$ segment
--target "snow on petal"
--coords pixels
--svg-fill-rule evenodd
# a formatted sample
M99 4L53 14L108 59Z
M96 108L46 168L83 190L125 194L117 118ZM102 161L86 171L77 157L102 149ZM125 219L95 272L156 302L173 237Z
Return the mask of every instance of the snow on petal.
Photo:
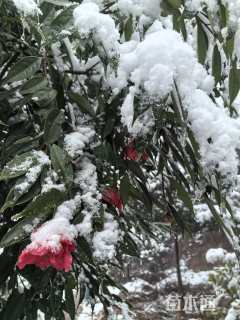
M54 218L46 222L34 231L31 233L31 242L22 252L18 260L18 266L21 270L23 268L28 264L34 264L43 269L49 266L51 266L59 270L69 271L71 269L72 259L71 252L75 250L75 239L78 234L76 227L70 223L74 213L81 203L80 197L77 195L74 199L66 201L59 206L55 214Z

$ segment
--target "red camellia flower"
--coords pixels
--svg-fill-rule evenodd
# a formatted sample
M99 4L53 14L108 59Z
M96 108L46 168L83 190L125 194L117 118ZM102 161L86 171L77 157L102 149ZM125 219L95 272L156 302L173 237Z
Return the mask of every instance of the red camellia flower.
M148 152L147 154L146 150L144 150L141 156L141 160L144 161L146 161L149 157Z
M124 150L124 159L126 160L130 160L137 161L139 157L138 153L135 147L133 142L131 142Z
M125 160L140 161L138 160L146 161L148 158L149 157L146 151L144 150L142 153L138 152L133 141L132 141L125 147L124 152L124 158Z
M72 266L72 257L71 252L75 251L75 244L71 241L67 239L61 239L58 247L54 248L50 246L46 246L40 245L38 246L31 244L24 249L20 255L18 259L17 265L19 269L23 269L27 265L33 264L42 269L44 269L50 266L58 270L63 270L66 272L70 271Z
M107 203L112 205L118 209L120 213L122 212L123 208L123 203L119 193L117 189L115 188L108 188L103 191L102 196L103 201L105 201Z

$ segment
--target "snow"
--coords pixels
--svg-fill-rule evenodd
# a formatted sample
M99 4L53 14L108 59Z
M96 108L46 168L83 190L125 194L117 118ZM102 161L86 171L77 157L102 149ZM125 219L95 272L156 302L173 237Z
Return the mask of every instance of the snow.
M122 116L122 121L128 128L131 133L130 125L133 113L133 96L138 94L141 96L143 93L147 104L149 99L159 101L167 96L174 87L176 81L180 92L183 98L190 95L197 88L208 87L210 91L213 83L210 75L209 77L202 66L198 64L194 51L188 44L183 42L180 35L176 32L171 30L161 29L146 35L145 39L141 42L131 41L122 45L120 49L120 61L117 76L110 78L110 83L115 91L127 86L129 80L134 83L123 105ZM143 120L147 123L146 118L139 121L143 124ZM193 70L189 75L188 70ZM127 112L130 115L127 117Z
M84 217L83 221L77 225L78 232L79 230L80 235L87 236L91 233L92 229L92 219L93 215L98 213L100 206L101 195L97 189L98 185L98 181L97 177L96 166L86 157L81 160L79 171L76 174L75 180L75 184L79 186L82 192L81 198L84 208L82 211Z
M46 193L50 191L51 189L55 189L63 192L63 191L67 190L65 189L65 185L62 183L58 183L56 182L58 179L57 173L55 171L51 170L52 171L49 171L47 175L42 184L42 185L41 193Z
M229 15L228 20L229 25L234 28L237 28L238 22L239 24L240 12L240 4L239 0L222 0L222 4L226 6ZM201 11L202 7L206 5L208 9L211 14L216 14L219 5L217 0L187 0L186 2L186 6L187 6L189 10L196 11Z
M79 194L74 199L63 202L57 209L54 218L46 222L31 234L31 243L28 247L34 248L41 246L46 247L50 247L57 250L60 244L60 240L63 238L72 241L76 238L78 233L76 227L70 223L71 218L72 219L75 212L80 205L81 202Z
M113 219L112 215L106 213L105 216L106 222L105 220L104 226L102 231L98 232L95 233L92 242L93 242L94 256L102 260L108 259L112 259L114 257L115 253L115 247L119 240L119 227L117 222Z
M239 60L240 58L240 30L238 30L235 35L234 42L234 50L236 55Z
M225 316L225 320L237 320L238 318L238 314L239 314L233 307L229 309L226 318Z
M118 53L118 46L119 34L115 26L114 20L109 15L101 13L97 4L91 2L87 3L83 3L76 8L73 13L75 26L78 30L79 33L82 38L87 38L93 36L94 41L98 44L102 45L105 53L111 58L115 57Z
M130 131L133 124L134 114L134 110L133 103L134 105L135 88L130 88L129 94L126 97L122 106L121 111L122 122L126 125Z
M211 264L219 263L224 261L225 253L226 255L226 250L225 250L221 248L215 248L217 249L211 248L213 249L209 249L206 254L206 261Z
M228 9L229 13L229 20L230 26L234 28L238 28L240 16L240 4L239 0L224 0L224 2Z
M19 11L21 13L26 16L29 15L33 16L41 13L41 11L38 7L37 3L33 0L13 0L14 3L16 7Z
M209 279L210 271L203 271L195 272L191 270L184 270L182 273L182 278L183 284L187 286L188 285L191 287L193 287L201 285L208 284ZM172 284L177 283L177 276L175 271L174 271L170 273L167 278L160 281L159 286L160 289L164 289L168 284Z
M217 105L208 96L213 87L213 79L198 62L194 51L191 46L184 42L181 37L177 32L170 30L163 29L147 34L143 42L130 41L120 46L120 60L117 77L113 76L109 79L111 86L116 92L127 85L129 80L133 83L129 90L121 109L122 122L128 129L129 133L136 135L145 133L151 129L153 120L152 115L148 108L147 113L140 115L133 125L134 109L134 97L138 96L142 98L142 104L156 101L158 102L166 98L172 90L176 93L176 85L181 98L182 103L186 110L190 124L197 140L200 145L200 150L203 165L207 171L211 173L215 170L221 172L224 177L228 176L230 181L237 170L237 158L236 149L239 145L240 131L240 124L239 119L234 119L229 116L223 105ZM179 107L180 115L184 111ZM142 129L147 124L147 130Z
M129 293L139 293L139 294L143 291L144 287L151 287L151 284L144 280L139 278L138 278L134 280L126 283L124 285L125 289L127 289Z
M188 286L191 288L193 288L197 286L203 286L208 284L209 282L209 276L211 275L212 271L194 271L188 268L185 260L180 260L181 273L182 277L182 281L184 286ZM157 285L160 290L164 290L168 285L176 285L178 282L176 271L176 269L171 269L171 268L165 270L166 278L160 281Z
M43 167L50 164L50 160L49 158L44 152L40 151L34 151L33 154L34 159L32 160L37 162L37 164L30 167L27 172L25 176L24 181L21 183L16 185L15 190L22 193L26 190L36 181L39 176L41 172Z
M212 248L208 250L206 254L206 261L211 264L222 263L224 263L230 265L235 265L237 262L237 258L235 253L233 252L228 252L224 249L220 248Z
M38 311L37 318L38 316L37 320L45 320L45 317L44 313L39 310Z
M151 96L156 96L158 95L162 97L166 96L173 88L173 71L167 66L161 64L157 64L149 70L149 78L145 82L144 86L146 90L149 94Z
M132 137L145 136L154 128L154 119L151 107L133 122L136 108L143 108L154 103L156 107L161 108L161 101L170 100L172 91L175 96L179 93L183 108L178 105L183 122L190 124L199 145L205 173L218 171L230 180L237 173L238 161L236 150L239 146L240 130L239 118L231 118L221 102L216 103L209 97L214 85L213 77L198 62L194 48L194 40L183 41L181 35L171 29L171 18L160 18L161 11L160 6L162 0L116 0L113 8L114 18L109 14L102 13L105 2L101 0L85 0L73 10L74 24L81 38L93 41L98 47L100 53L120 60L116 70L107 69L103 77L104 86L110 84L114 95L124 88L128 90L120 110L122 124L127 127L129 133ZM24 231L31 233L32 246L44 245L57 248L62 236L72 241L80 234L85 237L92 247L94 258L105 260L114 258L116 245L121 238L120 225L108 211L101 214L104 219L103 230L93 233L93 217L98 215L102 207L97 170L90 145L97 134L91 127L82 124L76 126L76 113L72 105L68 105L72 120L72 127L75 131L64 135L64 147L74 163L75 175L74 183L79 193L74 199L66 201L58 207L53 218L32 233L38 221L24 227ZM16 190L23 192L36 181L45 165L49 165L50 161L46 154L41 151L35 151L36 163L30 158L12 170L26 170L25 180L16 186ZM85 71L90 62L97 61L101 67L102 60L97 56L92 56L86 61L80 61L77 56L76 43L66 36L73 36L69 30L63 30L59 33L65 37L64 41L73 71ZM130 41L122 43L115 20L119 19L119 14L126 19L131 16L137 27ZM183 269L182 277L184 285L196 286L208 283L209 271L196 272ZM228 253L222 248L208 250L206 257L208 264L220 262L233 263L237 260L234 253ZM12 0L20 13L26 16L41 14L37 4L34 0ZM213 16L218 8L218 0L187 0L190 10L199 11L206 5ZM236 0L223 0L230 13L229 24L238 26L240 14L240 2ZM61 43L54 43L51 48L58 70L62 72L68 67L64 62L65 54L61 55ZM196 219L201 225L212 220L212 215L207 206L201 204L196 207ZM45 179L42 186L43 193L53 188L64 190L64 184L58 184L53 171ZM130 292L139 293L150 284L141 279L137 279L124 285ZM163 288L169 284L177 282L176 271L170 270L166 278L160 282L159 287ZM70 223L80 204L83 221L75 226ZM235 37L235 53L240 59L240 35L238 30ZM73 84L79 91L79 82L85 89L84 78L79 76L77 84ZM146 33L141 32L141 25L153 23ZM227 320L236 319L233 307L228 313ZM240 222L240 215L237 210L234 215ZM88 319L83 312L78 319ZM140 98L140 103L137 104L135 98ZM228 286L235 286L234 280ZM90 100L95 108L95 101ZM189 38L195 38L192 33ZM82 122L87 121L82 116ZM142 252L143 257L147 252Z
M31 155L22 162L17 168L17 170L25 170L27 171L25 175L20 183L16 184L14 188L17 193L22 194L26 192L37 180L44 166L50 165L50 160L48 156L42 151L38 151L34 150ZM14 172L14 167L12 169Z
M185 96L198 87L201 87L202 82L211 80L212 79L198 62L193 49L186 43L182 40L181 36L177 32L170 30L163 29L147 34L142 42L138 43L131 41L124 44L121 53L120 62L117 79L112 79L112 85L121 88L127 85L128 78L132 81L136 89L144 88L149 95L153 96L157 99L162 98L172 90L174 84L173 80L176 79L180 91ZM193 70L189 75L188 70ZM158 71L162 71L159 76ZM156 82L153 81L155 77ZM153 89L150 85L151 82ZM165 74L166 72L171 74ZM166 81L164 80L166 76Z
M186 102L189 107L189 118L191 122L193 130L200 145L200 150L203 162L203 166L211 170L217 169L224 175L236 175L237 171L238 161L236 151L239 142L240 132L239 121L229 117L229 116L223 107L215 105L209 97L201 90L196 90ZM211 138L211 142L207 142L209 138Z
M236 254L234 253L228 253L230 252L226 253L224 258L224 262L228 264L236 264L237 260Z
M186 3L187 8L190 10L195 11L199 11L201 8L201 4L202 0L187 0Z
M81 309L82 307L81 313L77 316L76 320L92 320L99 319L100 316L103 310L103 307L101 303L99 303L95 304L94 308L94 312L93 313L91 305L85 302L81 304ZM96 319L95 317L96 315Z
M65 37L63 41L68 53L69 59L70 59L71 65L73 71L80 71L80 63L78 59L74 53L73 50L72 45L68 37ZM59 60L58 61L59 63Z
M201 225L205 224L206 223L211 221L213 217L211 212L207 205L205 204L197 204L199 205L195 205L194 207L196 215L195 217L197 222Z
M104 7L104 0L84 0L83 3L94 3L102 10Z
M218 9L218 1L216 0L205 0L206 5L207 5L209 10L212 12L216 12Z
M156 19L160 14L160 6L161 0L150 0L152 1L146 0L118 0L117 3L117 7L120 11L123 14L127 16L140 17L138 16L144 15L149 16Z
M90 143L96 132L89 127L87 126L84 127L77 127L76 132L73 132L65 135L64 140L64 148L67 152L71 158L75 158L83 154L83 150L86 146L86 145Z

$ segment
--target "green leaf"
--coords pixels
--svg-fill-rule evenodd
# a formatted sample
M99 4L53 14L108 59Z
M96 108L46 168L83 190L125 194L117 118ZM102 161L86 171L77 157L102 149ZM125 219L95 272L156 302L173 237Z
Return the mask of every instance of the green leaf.
M127 166L130 171L142 181L145 182L146 180L146 178L141 168L137 162L135 161L130 160L126 160Z
M36 102L36 104L43 108L47 107L51 102L53 102L57 95L57 91L53 89L46 87L46 88L38 90L39 91L35 92L34 97L36 97L39 99Z
M182 14L180 21L180 27L184 40L187 41L187 31L185 23L184 17Z
M168 202L169 209L177 224L181 229L181 230L183 234L186 228L184 221L182 217L176 209L169 203Z
M30 57L25 57L23 58L14 65L10 70L8 74L6 80L5 78L4 83L6 83L18 81L25 80L32 77L39 69L41 64L42 59L40 57L32 56L28 56Z
M20 91L23 95L27 94L31 94L35 93L40 90L46 87L48 83L47 79L44 76L40 75L41 76L36 76L29 80L21 87Z
M183 186L175 180L172 179L171 182L172 188L176 190L179 197L190 211L193 213L194 211L192 201L190 196Z
M130 196L131 196L130 191L132 187L129 180L128 176L125 175L121 180L120 185L120 191L121 199L122 199L124 204L126 204L127 203Z
M68 277L68 278L65 285L65 291L66 309L72 320L76 319L75 318L75 314L76 312L75 308L75 304L73 292L73 287L72 282L70 277Z
M37 196L41 191L41 185L39 181L35 182L37 183L32 184L34 185L28 190L28 192L21 196L16 203L16 205L20 205L28 202Z
M62 202L66 200L66 193L58 190L56 189L52 189L47 192L42 194L41 194L30 203L28 205L23 211L17 214L13 217L13 220L17 220L23 217L32 216L32 215L36 216L40 213L44 213L42 214L46 215L50 214L48 213L54 211Z
M230 104L231 106L233 102L237 96L239 92L240 86L240 70L238 69L237 68L237 63L235 59L232 64L232 66L229 75L229 92Z
M57 6L68 6L72 5L72 2L71 2L64 0L44 0L44 2L47 2L53 4Z
M0 212L1 213L10 208L14 207L14 206L22 196L28 192L35 183L40 175L41 173L41 171L39 171L37 175L30 181L25 177L19 179L16 184L9 192L6 198L4 205L1 207Z
M4 308L2 319L2 320L19 319L20 319L24 312L25 302L25 296L24 294L20 294L17 290L14 290L9 297L6 305Z
M92 254L92 250L87 240L82 236L81 235L78 239L77 244L79 254L82 261L87 261L91 263L93 262Z
M14 134L13 133L11 142L6 148L6 159L10 159L16 156L16 155L20 155L27 152L31 152L31 150L35 149L35 150L39 148L39 141L40 137L42 134L39 135L34 137L28 136L19 139L19 138L20 135L22 134L18 135L17 131L16 134ZM15 136L15 140L14 138Z
M83 96L76 93L70 91L69 94L69 98L73 101L71 102L75 102L83 113L86 113L93 117L95 117L95 113L94 110L90 104L87 98Z
M6 233L1 240L0 247L6 247L19 242L26 238L31 230L30 226L34 227L45 220L48 216L52 214L55 209L66 199L65 193L58 191L60 190L52 189L48 192L40 195L35 199L20 213L12 217L16 220L24 217L24 219L19 222Z
M65 151L60 148L60 147L56 145L52 145L50 151L50 155L53 167L56 172L62 181L68 186L72 184L73 180L73 170L72 165L70 159Z
M6 127L8 127L8 125L4 123L4 122L0 120L0 125Z
M204 29L202 25L201 19L197 18L197 41L198 55L198 59L201 64L204 64L205 62L208 49L208 38Z
M37 154L32 151L28 152L15 156L15 158L6 164L0 174L0 181L7 180L8 180L19 177L25 174L30 168L34 166L39 165L39 162Z
M30 216L24 219L18 223L7 232L3 237L0 242L0 247L7 247L22 241L23 239L27 237L32 230L40 223L45 220L46 216L44 211L44 213L39 213L38 211L38 214ZM50 214L50 212L47 213Z
M18 156L18 155L12 160L6 164L0 174L0 181L12 179L20 176L25 174L27 171L29 166L27 166L28 161L31 156L31 152L27 152Z
M227 38L225 44L223 45L224 51L228 59L231 59L234 51L234 46L235 40L234 42L234 37L229 37L231 38Z
M72 15L73 11L73 8L71 7L64 10L58 14L56 18L52 21L51 25L54 29L55 28L57 27L62 28L67 24L73 19Z
M182 5L181 0L167 0L168 4L174 9L178 9L181 5L181 3Z
M141 200L144 204L147 209L147 210L151 212L152 210L153 203L152 198L145 184L138 180L138 182L143 192L142 195Z
M221 78L222 68L221 59L221 55L219 50L217 44L216 44L213 51L212 64L212 75L214 76L215 80L216 83L220 82Z
M59 139L62 133L62 125L64 121L64 116L63 112L57 109L52 109L48 114L47 118L45 122L44 131L44 137L43 137L46 144L50 144L53 143Z
M103 133L103 138L105 138L112 133L113 130L115 126L116 120L116 118L110 116L108 117L107 118Z
M227 26L228 18L228 11L226 7L221 3L219 3L219 12L221 23L222 28L226 27Z
M132 35L134 31L133 26L133 21L132 14L127 20L125 24L124 29L125 40L128 41L130 40Z
M232 235L231 233L225 225L223 220L222 218L215 208L214 205L209 197L205 194L204 195L204 199L208 206L213 216L220 227L222 227L223 231L225 231L230 237L231 239Z

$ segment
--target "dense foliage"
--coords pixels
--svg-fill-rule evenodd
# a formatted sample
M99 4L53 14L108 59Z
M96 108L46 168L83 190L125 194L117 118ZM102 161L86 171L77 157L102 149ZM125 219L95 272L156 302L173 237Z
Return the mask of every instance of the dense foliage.
M237 220L234 214L233 205L228 198L235 183L238 166L237 150L239 146L240 127L237 98L240 86L238 63L240 56L238 23L240 8L236 1L195 1L167 0L142 1L126 0L112 1L104 0L68 2L63 0L44 0L37 4L32 0L0 0L0 150L1 154L0 191L1 222L0 227L0 247L4 248L0 256L1 319L37 319L38 310L44 313L46 318L63 319L66 311L74 320L75 312L74 295L79 297L78 304L85 298L93 305L99 298L108 314L113 304L120 304L120 298L110 293L109 286L118 286L108 273L112 264L121 268L123 255L138 255L138 243L144 239L157 236L158 232L169 232L169 221L175 232L192 234L195 224L195 206L202 202L207 204L216 220L225 232L239 257Z

